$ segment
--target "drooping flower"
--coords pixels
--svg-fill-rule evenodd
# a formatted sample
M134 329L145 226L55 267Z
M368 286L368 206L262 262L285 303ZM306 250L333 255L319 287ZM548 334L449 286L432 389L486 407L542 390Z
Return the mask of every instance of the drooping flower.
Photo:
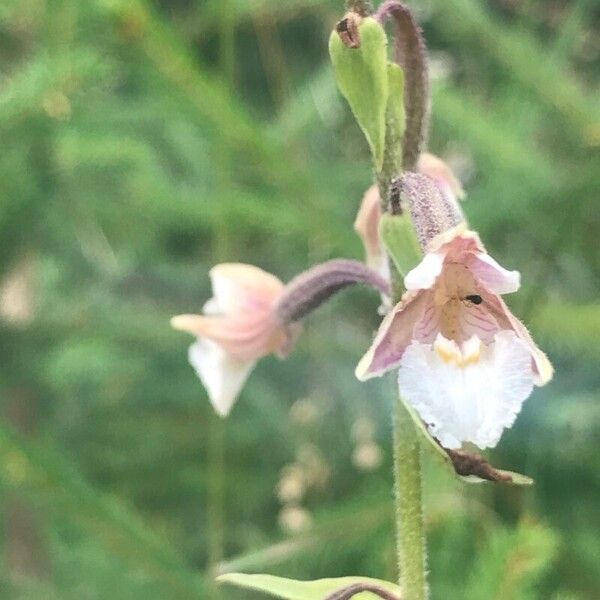
M389 294L389 284L374 271L358 261L346 260L331 260L313 267L285 285L276 277L255 266L236 263L219 264L209 271L214 295L204 306L202 315L186 314L173 317L170 322L173 327L196 336L197 340L189 349L188 358L206 389L215 410L222 416L228 415L257 360L272 353L284 358L290 353L300 329L300 321L338 291L355 284L366 284L375 288L383 294Z
M383 277L389 280L389 266L386 254L383 250L379 237L379 224L382 212L381 202L377 186L373 185L364 194L354 225L354 229L362 240L365 251L367 265L378 272ZM446 163L435 155L428 153L422 153L417 164L418 172L431 178L435 183L442 194L450 199L464 199L465 193L457 177Z
M486 251L477 234L469 230L456 204L448 203L427 178L414 174L405 174L404 181L416 230L425 252L424 258L405 278L406 294L384 319L372 345L357 367L357 378L364 380L397 368L400 393L417 411L433 435L446 448L459 448L463 442L471 442L482 448L495 447L504 429L511 426L534 385L542 386L552 378L552 368L546 356L535 344L526 328L511 312L500 295L516 291L520 285L519 272L505 270Z
M240 391L257 360L271 353L275 353L282 357L288 355L294 340L294 327L282 324L276 317L275 307L285 288L284 284L274 276L251 264L225 263L213 267L210 272L213 296L204 306L202 315L180 315L172 318L171 323L174 328L188 332L197 337L197 341L189 348L189 360L207 390L212 405L221 416L226 416L230 411Z

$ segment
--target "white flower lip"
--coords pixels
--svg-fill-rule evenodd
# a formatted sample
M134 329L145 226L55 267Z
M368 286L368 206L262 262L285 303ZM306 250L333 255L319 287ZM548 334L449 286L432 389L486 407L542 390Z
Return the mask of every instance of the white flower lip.
M402 359L398 375L399 390L403 398L415 408L432 433L445 448L459 449L463 442L470 442L482 449L496 446L504 429L512 425L524 402L534 388L530 353L527 345L512 332L503 331L496 334L493 342L486 346L475 336L460 347L454 342L446 339L440 334L433 345L415 342L408 347Z
M216 412L222 417L228 416L238 396L254 366L256 361L238 361L230 355L219 345L209 340L200 338L189 347L188 357L190 362L207 391L211 403Z

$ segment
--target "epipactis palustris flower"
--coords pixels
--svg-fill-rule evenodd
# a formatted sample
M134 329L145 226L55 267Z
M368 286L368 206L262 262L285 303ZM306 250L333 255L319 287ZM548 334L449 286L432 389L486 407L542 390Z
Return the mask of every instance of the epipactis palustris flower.
M257 360L273 352L284 358L293 345L295 329L294 325L284 325L276 318L275 307L285 288L284 284L276 277L255 266L236 263L226 263L214 266L210 272L213 296L204 306L202 315L180 315L172 318L171 323L174 328L185 331L197 337L197 341L189 348L189 360L206 389L213 407L222 416L226 416L230 411L240 391Z
M468 228L458 204L444 195L429 177L407 172L400 181L402 196L410 211L424 254L422 261L405 276L406 291L402 299L384 319L372 345L357 367L357 378L364 380L397 368L399 388L402 398L414 407L433 435L445 448L458 449L463 442L470 442L483 449L497 444L504 429L511 426L534 385L542 386L552 378L552 368L546 356L535 344L526 328L510 311L500 295L517 291L520 285L519 272L505 270L486 251L477 234Z
M255 266L236 263L219 264L211 269L210 275L214 297L205 304L201 315L186 314L173 317L171 323L173 327L196 336L197 340L189 349L189 360L206 389L215 410L222 416L228 415L257 360L272 353L284 358L289 354L300 330L300 321L334 294L348 286L356 284L366 284L389 296L389 284L377 273L358 261L338 259L319 264L297 276L285 285L276 277Z

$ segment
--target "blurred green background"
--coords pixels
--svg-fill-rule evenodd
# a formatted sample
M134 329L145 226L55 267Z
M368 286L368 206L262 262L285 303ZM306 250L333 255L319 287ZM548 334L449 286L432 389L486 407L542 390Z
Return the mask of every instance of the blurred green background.
M286 280L313 263L335 257L363 257L351 224L371 174L367 147L334 83L327 55L328 33L343 11L341 0L154 0L1 0L0 5L0 491L1 528L0 598L21 599L256 598L253 594L212 587L212 574L225 571L266 572L305 579L346 575L396 578L391 488L390 380L359 384L352 373L376 326L378 297L365 289L345 292L311 317L296 350L285 363L271 357L258 364L229 420L219 421L185 357L190 339L168 327L171 314L197 312L210 294L207 270L217 261L242 261L256 264ZM536 478L533 489L463 485L429 464L425 492L433 599L600 599L600 303L600 204L599 3L595 0L428 0L413 3L431 48L433 115L430 149L453 165L469 192L464 208L498 261L523 273L523 290L509 301L556 364L556 380L531 396L515 426L490 455L495 464Z

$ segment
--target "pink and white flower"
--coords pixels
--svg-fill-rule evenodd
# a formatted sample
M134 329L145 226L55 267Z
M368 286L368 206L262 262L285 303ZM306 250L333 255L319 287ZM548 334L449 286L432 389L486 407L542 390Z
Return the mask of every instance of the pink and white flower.
M541 386L551 379L553 370L546 356L535 344L525 326L510 312L500 295L516 291L520 284L519 272L505 270L485 250L477 234L462 223L437 235L427 243L425 257L405 278L406 293L399 304L385 317L371 347L357 366L357 378L364 380L397 368L400 395L415 408L433 435L446 448L459 448L463 442L471 442L482 448L495 447L504 429L511 426L534 385Z
M276 305L284 290L284 285L279 279L257 267L245 264L227 263L217 265L209 271L214 295L204 306L202 315L185 314L173 317L170 324L176 329L185 331L197 337L197 341L189 347L189 360L206 389L212 404L219 415L225 416L229 413L246 380L258 359L272 353L284 357L290 352L294 339L294 325L285 325L277 318Z

